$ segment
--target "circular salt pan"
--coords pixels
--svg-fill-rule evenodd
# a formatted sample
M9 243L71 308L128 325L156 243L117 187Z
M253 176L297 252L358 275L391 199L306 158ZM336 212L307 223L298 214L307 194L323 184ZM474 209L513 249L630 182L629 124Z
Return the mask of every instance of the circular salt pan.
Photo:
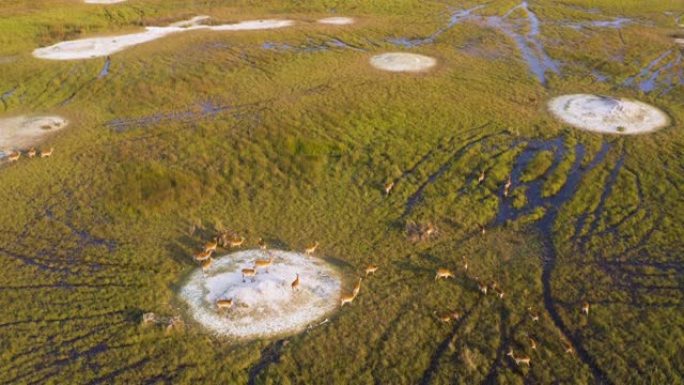
M352 24L354 23L354 19L349 17L330 17L326 18L320 19L316 22L323 24L338 25L345 25Z
M241 272L242 268L253 268L255 259L268 259L266 252L259 250L248 250L227 255L215 260L205 278L200 268L193 272L180 290L180 296L188 305L191 315L202 325L216 333L237 338L251 338L285 334L297 332L334 309L339 302L340 292L340 279L336 271L324 261L297 253L273 250L269 251L274 258L273 264L268 269L260 269L255 277L243 280ZM217 299L233 299L232 308L218 310L216 304ZM291 285L298 273L300 277L299 291L293 291Z
M64 127L69 123L66 120L58 116L19 116L17 117L0 119L0 157L7 153L16 149L24 149L31 146L37 145L43 137Z
M371 65L379 69L394 72L418 72L426 70L436 65L436 59L426 56L417 54L393 52L373 56L370 60Z
M549 101L548 108L555 116L567 123L579 128L602 133L621 134L637 134L655 131L669 124L669 118L664 112L648 104L633 100L585 94L576 94L559 96Z

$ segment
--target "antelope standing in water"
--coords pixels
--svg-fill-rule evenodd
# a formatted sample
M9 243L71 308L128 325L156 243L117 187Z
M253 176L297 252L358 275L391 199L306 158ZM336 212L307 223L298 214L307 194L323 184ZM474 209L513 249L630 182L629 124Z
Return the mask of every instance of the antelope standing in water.
M315 252L319 245L319 242L315 242L314 244L310 246L305 249L305 254L309 256L310 256Z
M393 181L386 183L384 186L385 195L388 196L393 188L395 183Z
M300 278L299 274L296 274L296 278L295 279L291 284L292 291L297 291L299 290L300 282Z
M478 178L478 184L480 184L485 180L486 174L484 170L482 170Z
M378 268L378 266L373 264L371 264L366 267L365 272L366 277L369 275L374 275Z
M36 156L37 152L35 148L33 147L31 147L27 152L27 156L30 158L34 158Z
M269 254L269 259L257 259L255 262L255 270L258 270L258 268L265 268L265 269L271 266L273 262L273 256ZM268 272L268 270L265 271Z
M504 192L503 190L504 197L508 197L510 190L511 185L512 187L512 181L511 176L509 176L505 185L504 186Z
M45 150L41 151L40 156L42 158L49 157L53 154L54 148L51 147L49 150Z
M232 298L230 299L220 299L216 301L216 305L219 310L222 309L231 308L233 304L233 300Z
M7 158L9 162L14 162L18 161L21 156L21 152L19 151L14 151L7 156Z
M356 285L355 286L353 290L353 295L355 298L358 294L360 290L362 281L362 278L359 278Z
M588 302L585 302L582 307L582 311L587 317L589 316L589 312L590 306Z
M446 279L450 278L454 278L454 274L448 269L444 268L440 268L436 271L435 280L436 281L441 278Z
M218 246L218 239L216 236L213 241L205 243L204 246L204 252L215 252Z
M246 277L255 277L257 273L255 268L244 268L241 270L242 274L243 282L247 282L245 280Z
M229 246L230 248L237 247L241 247L245 240L245 237L240 237L240 239L233 239L229 241Z

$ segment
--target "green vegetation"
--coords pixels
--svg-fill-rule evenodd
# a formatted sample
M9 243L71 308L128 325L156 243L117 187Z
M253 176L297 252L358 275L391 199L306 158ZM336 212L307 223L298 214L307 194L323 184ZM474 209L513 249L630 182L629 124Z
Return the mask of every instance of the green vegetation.
M448 24L448 11L475 6L474 0L447 4L405 0L231 1L146 0L105 7L64 0L4 0L0 10L0 91L3 116L46 112L66 117L71 124L44 144L56 148L53 157L0 165L0 261L0 364L1 383L89 384L108 383L351 384L594 383L594 370L580 354L566 354L566 338L545 307L543 273L552 251L556 256L549 283L554 308L563 324L612 384L684 384L684 293L682 289L684 220L682 213L684 90L680 82L665 93L669 73L661 73L659 89L648 94L622 83L672 47L673 18L684 10L678 1L538 0L529 5L542 22L540 37L549 56L561 63L559 75L549 72L546 86L531 75L513 40L499 31L470 21L455 25L429 44L406 49L388 43L391 37L425 37ZM367 279L355 304L330 315L329 323L281 340L233 341L206 333L186 313L175 292L183 276L197 267L191 253L223 227L244 235L250 248L262 236L278 248L300 250L314 239L322 243L318 255L336 261L351 278L371 262L380 265L376 276ZM108 76L98 77L105 59L65 62L35 60L31 55L33 48L79 37L138 30L142 25L162 25L200 14L210 15L215 23L267 17L293 18L299 25L286 29L242 32L192 31L114 53ZM603 136L570 129L545 112L548 97L579 92L631 97L659 106L673 118L673 126L645 136ZM501 206L500 192L528 141L563 138L564 150L556 168L552 151L537 152L509 198L523 215L500 226L493 224ZM383 73L367 65L371 54L402 49L436 57L440 64L434 71L416 75ZM550 171L541 186L543 198L558 197L572 178L579 145L583 151L577 187L559 207L537 206L523 195L531 190L529 183ZM140 322L144 312L183 317L187 327L169 332ZM616 18L639 16L623 28L568 28L565 22ZM439 231L429 241L409 242L404 231L406 222L433 223ZM357 24L341 27L309 23L334 11L359 18ZM498 0L487 4L480 14L500 16L518 3ZM481 296L475 277L504 289L505 297ZM532 365L519 367L505 355L508 348L531 357ZM443 266L457 272L454 280L433 281L434 271ZM434 313L457 309L462 318L446 325ZM548 234L538 232L549 215L556 215ZM264 42L282 43L294 48L266 49ZM584 300L592 304L589 318L579 311ZM603 83L589 76L594 69L608 77ZM383 184L394 179L392 194L384 195ZM464 255L470 263L467 276L462 269ZM532 351L528 335L538 342Z

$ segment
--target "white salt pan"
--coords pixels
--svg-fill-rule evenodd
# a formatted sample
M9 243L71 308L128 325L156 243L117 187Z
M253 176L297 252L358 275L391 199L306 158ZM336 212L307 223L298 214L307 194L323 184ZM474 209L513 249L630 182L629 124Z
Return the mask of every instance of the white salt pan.
M180 297L187 302L189 311L196 321L208 329L218 334L239 338L250 338L295 333L335 309L339 303L340 293L340 278L336 271L322 260L297 253L273 250L274 262L267 270L260 269L255 278L246 278L244 282L241 273L242 268L252 268L256 259L267 259L266 253L260 250L248 250L227 255L215 260L205 279L200 268L193 272L180 290ZM233 308L218 310L215 303L219 299L233 299ZM290 288L298 273L300 277L300 290L295 292Z
M206 20L208 16L199 16L187 21L178 22L166 27L147 27L143 32L114 36L90 38L61 42L54 45L33 50L33 55L38 58L56 60L70 60L85 59L106 56L123 50L129 47L155 40L175 33L200 29L206 29L214 31L230 31L253 30L281 28L293 25L293 20L263 20L245 21L237 23L212 26L198 25L199 22Z
M370 60L371 65L379 69L394 72L418 72L426 70L436 65L436 59L426 56L417 54L393 52L373 56Z
M345 25L352 24L354 23L354 19L349 17L331 17L327 18L320 19L316 22L323 24L338 25Z
M554 115L563 121L578 128L602 133L621 134L637 134L655 131L669 124L669 118L664 112L648 104L633 100L585 94L576 94L559 96L549 101L548 108Z

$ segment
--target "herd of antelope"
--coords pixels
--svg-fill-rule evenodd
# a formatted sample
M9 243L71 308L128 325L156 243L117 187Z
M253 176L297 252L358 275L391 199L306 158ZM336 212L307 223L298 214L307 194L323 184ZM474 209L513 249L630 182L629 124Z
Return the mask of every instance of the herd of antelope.
M54 148L52 148L45 150L41 150L39 151L33 147L25 152L26 157L33 158L37 156L41 158L45 158L49 157L53 154ZM16 150L7 155L7 160L11 163L16 162L20 159L22 155L22 151Z
M484 297L493 292L499 299L503 300L505 293L494 280L488 284L481 281L479 277L473 275L472 279L476 282L479 291ZM525 365L531 367L531 359L528 355L522 356L517 355L510 346L506 356L510 357L518 366ZM436 318L443 323L448 323L460 319L460 314L456 311L449 311L442 313L438 313L434 311ZM447 268L438 268L434 277L435 281L441 280L454 279L456 275L453 271ZM572 345L566 338L561 335L561 340L565 348L565 353L570 354L574 354L574 349ZM539 313L535 312L532 307L528 307L527 311L529 318L532 322L537 322L541 319ZM531 350L536 350L538 345L537 340L529 334L527 334L528 344ZM580 311L584 316L589 317L590 303L585 301L581 307ZM468 262L465 256L463 256L463 273L466 279L469 279L468 272Z

